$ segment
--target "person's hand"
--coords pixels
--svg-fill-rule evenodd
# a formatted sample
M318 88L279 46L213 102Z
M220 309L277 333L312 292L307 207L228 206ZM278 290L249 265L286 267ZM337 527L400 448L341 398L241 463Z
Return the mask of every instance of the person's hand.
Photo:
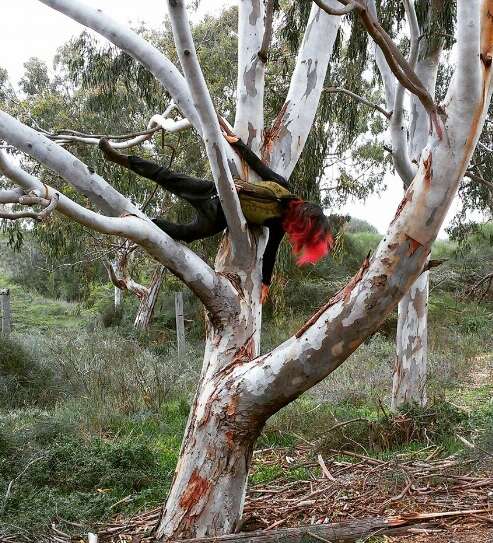
M265 303L268 297L269 293L269 286L264 284L262 284L261 295L260 299L260 303L263 304Z

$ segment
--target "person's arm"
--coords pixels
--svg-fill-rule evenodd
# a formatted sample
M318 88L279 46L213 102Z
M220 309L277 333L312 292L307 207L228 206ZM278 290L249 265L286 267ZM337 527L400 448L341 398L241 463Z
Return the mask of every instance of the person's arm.
M269 239L263 256L262 277L262 304L267 297L271 281L277 255L278 249L284 235L284 230L282 227L281 221L277 219L273 219L268 223L269 233Z

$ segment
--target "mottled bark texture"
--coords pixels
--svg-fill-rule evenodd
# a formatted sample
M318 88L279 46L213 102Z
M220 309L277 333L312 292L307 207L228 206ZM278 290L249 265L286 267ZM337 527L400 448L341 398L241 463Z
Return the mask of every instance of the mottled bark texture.
M392 409L396 410L400 407L407 404L416 404L422 406L426 405L427 347L427 325L429 272L423 272L399 303L399 314L396 341L396 358L393 379L392 402Z
M372 258L365 260L356 276L335 296L326 302L299 332L267 354L259 356L261 310L260 303L261 260L265 244L264 232L245 228L228 166L233 169L229 147L223 145L211 99L197 60L182 0L167 0L177 51L186 78L169 66L169 61L99 13L73 0L41 0L102 33L149 67L172 95L181 94L180 109L202 136L229 226L213 269L190 250L170 239L124 197L67 152L0 111L0 137L55 171L110 216L101 215L78 205L61 194L58 211L95 230L133 240L188 285L202 301L206 309L207 333L203 366L169 496L156 535L162 540L201 536L216 536L236 530L242 511L247 475L254 443L267 418L330 374L378 327L421 274L431 248L476 145L491 97L491 68L493 44L493 0L458 0L456 73L444 104L444 135L427 134L413 180L385 236ZM273 169L289 177L301 153L314 118L340 18L321 11L317 6L312 9L287 98L273 126L264 133L263 150ZM52 194L53 190L11 163L0 152L0 167L16 185ZM252 27L261 0L253 0L243 8L241 17L252 16ZM335 8L341 5L335 0L325 0ZM237 97L245 96L245 89L238 89ZM259 35L250 41L258 45Z

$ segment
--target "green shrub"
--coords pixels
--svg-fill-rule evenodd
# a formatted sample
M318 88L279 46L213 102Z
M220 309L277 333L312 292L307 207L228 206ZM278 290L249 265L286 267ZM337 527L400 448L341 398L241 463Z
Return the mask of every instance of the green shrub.
M50 402L53 387L52 374L49 370L40 367L38 363L17 339L0 336L0 406L13 408L25 405L45 405Z

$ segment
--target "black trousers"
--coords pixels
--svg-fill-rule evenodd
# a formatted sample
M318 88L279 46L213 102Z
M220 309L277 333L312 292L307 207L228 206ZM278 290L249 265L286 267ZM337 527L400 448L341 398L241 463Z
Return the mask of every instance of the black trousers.
M136 156L129 156L130 169L139 175L154 181L164 189L190 203L197 211L195 218L189 224L177 224L161 218L153 220L159 227L174 239L179 241L190 242L212 236L224 230L227 226L225 217L219 199L216 188L213 182L196 178L172 171L159 165Z
M200 179L172 171L159 165L136 156L128 156L129 165L130 169L139 175L154 181L164 189L185 200L193 206L197 212L195 218L189 224L176 224L161 218L152 221L174 239L178 241L190 242L212 236L224 230L227 226L226 221L215 185L212 181ZM281 217L268 220L265 224L269 229L269 239L264 254L262 272L262 282L266 285L270 284L278 249L284 235ZM269 168L240 140L233 144L240 155L263 179L274 181L289 189L287 181Z

